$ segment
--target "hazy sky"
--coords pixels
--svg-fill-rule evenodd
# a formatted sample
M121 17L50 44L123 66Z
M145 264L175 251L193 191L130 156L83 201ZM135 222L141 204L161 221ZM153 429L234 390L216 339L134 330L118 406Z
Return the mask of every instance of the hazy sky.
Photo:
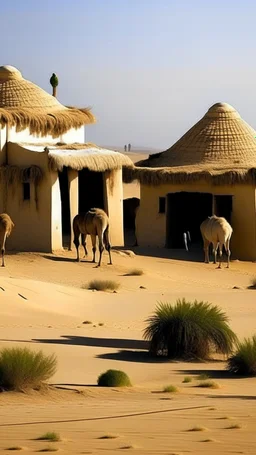
M9 64L18 67L26 78L50 91L49 79L53 71L59 76L58 98L64 104L83 106L91 105L99 123L87 127L87 140L106 145L122 145L126 143L164 149L170 146L198 120L213 103L221 101L231 103L240 113L246 121L256 128L256 2L251 0L55 0L9 0L1 2L1 65Z

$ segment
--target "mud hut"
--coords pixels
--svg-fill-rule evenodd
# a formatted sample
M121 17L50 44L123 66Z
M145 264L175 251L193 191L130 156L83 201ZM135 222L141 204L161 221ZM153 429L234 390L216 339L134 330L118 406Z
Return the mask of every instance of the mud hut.
M134 169L124 169L123 178L126 183L138 179L141 186L141 196L140 207L137 217L137 237L139 245L175 248L184 248L183 233L189 231L194 244L201 244L201 240L199 227L202 220L208 216L214 214L225 217L232 225L234 230L231 247L233 256L243 260L256 260L256 131L242 119L238 112L231 105L224 103L218 103L210 107L206 114L168 150L150 156L145 160L139 162Z
M23 78L21 72L11 66L1 66L0 71L0 212L7 211L16 225L8 244L8 248L24 251L39 251L50 252L71 245L71 226L73 217L79 212L87 211L92 205L105 209L111 219L111 240L113 245L123 245L123 211L122 166L133 166L130 159L124 155L111 150L107 150L90 143L84 143L85 126L96 121L89 108L76 108L63 106L57 99L33 83Z

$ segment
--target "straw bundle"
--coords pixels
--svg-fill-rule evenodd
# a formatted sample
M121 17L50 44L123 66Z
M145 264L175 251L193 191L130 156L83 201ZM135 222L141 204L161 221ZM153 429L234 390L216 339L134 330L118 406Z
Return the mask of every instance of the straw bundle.
M210 108L203 118L199 121L170 148L164 152L151 155L147 159L136 163L136 168L123 170L123 180L127 183L136 179L147 185L157 185L165 183L183 183L203 180L218 185L224 184L247 183L255 184L256 152L256 131L244 121L233 107L224 103L217 103Z
M21 74L16 68L9 66L2 66L0 69L0 127L15 127L17 132L21 131L28 128L31 134L42 136L50 135L53 137L57 137L66 132L72 128L78 128L86 124L94 123L96 120L89 108L82 108L66 107L59 103L57 99L49 94L33 83L24 79Z

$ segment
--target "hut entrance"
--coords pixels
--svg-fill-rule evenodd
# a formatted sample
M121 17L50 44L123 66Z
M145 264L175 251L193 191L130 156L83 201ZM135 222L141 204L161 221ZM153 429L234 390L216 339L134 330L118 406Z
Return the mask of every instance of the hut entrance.
M230 195L215 195L214 198L214 206L213 211L216 216L223 217L230 223L231 223L232 208L232 198L234 198Z
M189 192L181 192L177 193L172 193L167 195L167 205L166 228L166 248L184 248L184 239L183 235L186 231L190 233L192 246L198 244L201 240L200 225L203 220L212 215L213 196L209 193Z
M123 200L123 215L124 233L125 245L130 246L134 246L136 242L135 229L135 224L136 210L137 208L140 204L140 199L136 197L131 197L133 198L128 198Z
M102 172L94 172L87 169L83 169L78 172L79 184L79 213L83 213L87 212L91 207L100 208L105 210L104 197L103 174Z
M68 176L68 172L67 167L63 167L63 171L58 173L60 189L61 201L62 223L62 235L63 247L68 247L69 245L69 239L71 234L70 217L70 208L69 191Z

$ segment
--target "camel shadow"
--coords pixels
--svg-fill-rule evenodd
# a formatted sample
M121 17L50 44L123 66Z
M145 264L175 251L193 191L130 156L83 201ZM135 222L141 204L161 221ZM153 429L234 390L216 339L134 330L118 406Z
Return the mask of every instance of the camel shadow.
M44 258L55 262L68 262L79 263L76 259L77 258L73 258L58 256L53 256L43 255ZM84 259L80 259L80 263L89 263L94 264L92 261L93 260L89 260L82 258Z
M61 338L53 339L32 339L31 341L33 342L51 344L75 345L79 346L83 346L100 347L106 348L129 349L148 350L149 346L149 342L142 340L123 339L103 338L98 338L82 336L63 335Z

